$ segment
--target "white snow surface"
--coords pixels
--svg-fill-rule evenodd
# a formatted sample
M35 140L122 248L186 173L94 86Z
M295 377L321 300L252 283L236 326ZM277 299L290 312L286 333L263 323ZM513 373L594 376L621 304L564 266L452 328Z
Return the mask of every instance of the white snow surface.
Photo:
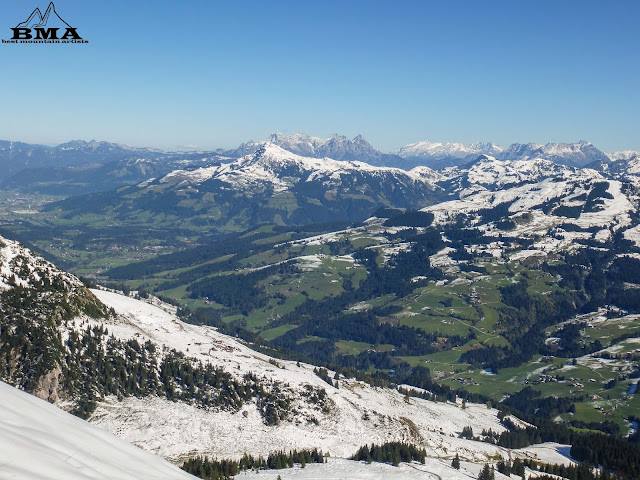
M46 402L0 381L0 478L20 480L68 480L91 479L96 480L191 479L195 478L165 460L130 444L117 437Z
M464 426L470 425L479 432L490 428L497 433L504 430L497 418L497 410L482 405L468 404L466 410L455 404L432 402L412 397L408 403L398 391L384 388L373 388L366 384L352 380L340 379L338 389L330 386L313 373L314 366L279 360L277 365L269 363L270 357L256 352L234 339L219 333L213 328L184 324L174 316L174 308L154 300L155 305L106 291L92 290L99 300L116 310L119 318L106 326L111 334L123 339L136 338L140 341L149 340L184 352L188 355L223 368L231 374L240 376L248 372L289 384L294 394L294 417L275 426L265 426L254 404L247 404L238 412L208 410L156 397L115 399L100 403L90 421L134 444L175 461L198 453L223 458L239 458L245 452L261 456L280 449L320 448L336 457L350 457L362 444L406 441L423 446L431 456L449 458L459 453L460 457L472 461L482 461L505 450L493 445L456 438ZM325 413L310 404L300 394L306 385L326 389L331 411ZM313 417L318 420L318 425L309 420Z
M500 160L487 156L485 159L472 165L466 172L466 179L472 185L482 185L487 186L492 190L496 190L505 185L539 181L550 176L565 178L573 174L575 169L557 164L549 160L542 159L528 160ZM460 174L461 170L458 166L450 169L445 169L445 175L454 173Z
M373 463L369 464L343 459L329 458L326 464L307 464L304 469L299 466L293 468L278 470L264 470L257 473L250 471L244 472L234 478L240 479L277 480L279 474L283 480L336 480L340 479L359 480L377 480L381 479L408 480L418 479L427 480L468 480L476 477L454 469L444 462L435 459L427 458L424 465L416 462L410 464L402 463L397 467L382 463ZM496 479L508 478L497 474Z

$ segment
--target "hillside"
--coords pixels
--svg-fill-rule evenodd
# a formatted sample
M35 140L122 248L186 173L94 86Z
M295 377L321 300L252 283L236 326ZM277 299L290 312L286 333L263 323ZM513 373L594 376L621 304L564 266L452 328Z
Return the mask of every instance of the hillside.
M91 294L76 277L61 271L53 265L17 243L0 237L0 345L0 378L40 397L54 402L60 399L74 400L78 398L74 391L77 387L71 373L72 365L65 353L60 335L67 322L75 318L103 318L108 314L106 307Z
M483 462L489 457L509 454L503 448L458 437L466 426L499 433L505 430L494 409L470 403L425 400L420 397L422 390L416 388L413 395L397 391L392 385L377 388L363 381L294 361L278 360L251 349L249 345L219 332L216 328L186 324L176 317L176 308L151 297L144 300L93 288L89 293L76 278L61 271L14 242L3 240L2 272L13 279L4 286L4 293L17 291L27 296L32 289L43 294L50 312L81 293L92 300L100 315L91 316L85 310L66 308L67 314L45 327L24 323L26 336L37 333L48 343L57 373L46 398L130 442L176 462L201 453L219 458L238 458L245 452L263 456L280 449L319 448L335 457L347 458L365 443L383 443L392 440L409 442L425 448L431 457L445 460L430 460L431 468L442 471L455 453L471 462ZM87 426L61 412L54 418L33 399L34 410L8 411L11 432L20 421L42 425L20 439L19 453L1 468L14 469L26 455L45 455L41 442L53 427L56 436L49 467L62 452L74 450L75 467L85 469L79 476L86 478L94 468L130 470L131 461L121 456L109 457L109 448L99 442L113 443L103 433L90 443L83 440ZM2 331L15 331L16 323L34 312L28 305L14 305L2 297L3 312L12 307L13 315L3 317ZM31 392L39 377L25 374L22 381L10 372L29 365L22 357L16 364L7 365L3 378ZM161 478L164 467L143 456L136 469L157 468L159 473L144 478ZM25 395L4 386L0 391L3 396ZM15 341L4 337L0 347L3 351ZM555 462L567 461L559 452L551 456ZM50 377L50 365L37 370ZM37 477L40 468L33 465L30 475ZM136 455L126 446L123 455ZM56 469L51 478L57 478L63 472ZM531 455L525 451L511 455ZM38 347L37 343L29 342L29 347Z
M631 337L637 334L634 314L640 312L632 299L638 280L624 266L637 264L638 245L633 242L637 228L637 194L627 180L610 180L594 170L557 166L553 170L548 162L510 163L487 158L466 170L461 197L425 208L422 212L382 209L364 223L332 232L297 237L265 227L236 236L233 252L222 241L106 271L108 278L153 291L194 309L205 308L211 325L229 325L233 329L245 329L272 345L342 367L387 372L401 381L426 366L431 372L420 380L491 397L495 402L532 384L541 394L559 393L571 400L561 408L549 410L569 421L584 422L612 420L624 434L637 399L626 394L636 370L627 360L603 361L600 349L623 342L625 352L633 350ZM571 359L587 367L565 377ZM606 396L617 399L605 408L599 399ZM595 383L589 367L597 369L601 380ZM534 309L535 314L521 314L521 307ZM544 384L550 372L555 372L553 383ZM576 414L570 415L571 404L576 403Z
M168 305L154 305L109 292L93 291L103 302L116 310L119 318L105 325L111 333L122 339L135 338L139 341L150 340L158 345L176 349L203 362L225 369L239 379L250 372L282 386L282 397L291 400L288 415L275 425L266 425L251 402L236 411L209 411L156 398L140 399L132 397L120 402L110 399L99 404L90 421L118 434L129 441L168 458L177 459L199 452L224 458L239 457L244 451L265 455L277 449L320 448L338 457L349 457L364 443L392 441L406 441L427 447L430 455L447 458L457 452L464 458L480 460L496 451L494 447L456 438L465 425L499 431L503 429L496 417L497 411L487 409L485 405L469 405L463 410L461 404L437 403L415 398L407 401L403 395L391 389L371 387L365 383L346 378L339 379L337 388L316 375L312 365L274 359L254 351L243 344L210 328L193 326L179 322ZM199 431L184 430L181 426L199 424ZM329 371L329 377L334 378L336 373Z

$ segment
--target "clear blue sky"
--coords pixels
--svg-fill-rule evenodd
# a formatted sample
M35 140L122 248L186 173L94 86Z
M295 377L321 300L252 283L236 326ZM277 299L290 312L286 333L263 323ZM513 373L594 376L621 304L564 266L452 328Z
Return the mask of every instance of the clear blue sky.
M57 0L57 11L90 43L86 45L0 45L1 139L53 144L74 139L99 139L136 145L169 148L190 144L203 148L231 147L249 139L263 140L270 132L303 132L324 137L336 131L351 137L361 133L377 148L387 151L413 141L494 141L498 143L590 140L602 150L640 149L640 1L543 0L474 1L267 1L129 1ZM48 0L0 1L0 38L10 38L12 28L38 6L44 13Z

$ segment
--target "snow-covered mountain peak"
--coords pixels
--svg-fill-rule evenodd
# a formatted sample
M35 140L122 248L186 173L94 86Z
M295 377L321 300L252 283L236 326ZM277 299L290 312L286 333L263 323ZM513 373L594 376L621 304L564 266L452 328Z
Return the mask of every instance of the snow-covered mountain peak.
M470 149L478 152L482 152L488 155L495 156L500 153L504 150L504 148L492 142L474 142L469 145Z
M449 167L463 165L475 159L480 155L485 155L498 156L504 149L491 142L477 142L473 143L468 146L458 142L443 143L426 141L422 141L406 145L400 149L395 153L399 156L408 160L418 161L422 162L435 169L441 169Z
M439 156L443 157L448 156L452 156L458 158L465 158L471 151L469 148L460 143L444 143L425 141L420 142L412 143L400 148L396 153L403 158L408 158L432 156Z
M338 160L355 160L380 165L385 155L374 148L366 141L362 135L358 135L351 140L345 136L336 133L327 138L322 138L309 135L300 132L289 135L274 132L267 141L298 155L307 157L320 158L327 157ZM241 145L238 149L227 152L230 156L239 157L254 153L263 143L252 141Z
M281 133L274 133L269 137L268 142L278 145L287 150L307 156L313 156L318 147L325 144L327 140L317 137L311 136L301 132L298 132L292 135L285 135Z
M640 151L626 150L625 151L611 152L606 154L610 159L615 162L621 160L630 160L634 158L640 158Z
M547 178L553 177L559 179L565 179L583 172L590 178L594 176L601 177L598 173L592 170L579 170L572 167L557 164L550 160L539 158L528 160L501 160L489 155L480 155L476 160L461 167L453 167L444 169L440 173L451 192L457 193L460 198L465 198L480 191L496 191L508 186L535 183Z
M256 199L290 191L297 199L297 205L309 203L315 207L306 208L307 213L321 204L323 208L312 214L326 216L331 208L336 215L345 215L349 218L356 213L345 212L341 199L357 195L361 202L357 211L358 218L364 219L380 204L393 204L403 208L413 208L430 203L441 191L435 184L436 177L432 171L425 170L413 172L391 167L381 167L358 161L337 160L329 157L318 158L298 155L270 142L260 144L255 152L229 163L218 166L201 168L194 170L177 170L145 187L150 191L181 191L180 195L198 198L208 191L217 190L220 199L232 195L241 195Z
M501 153L499 158L503 160L524 160L538 158L543 158L551 160L557 163L581 167L597 161L605 162L609 162L609 157L598 149L590 142L582 140L575 143L550 143L543 145L531 143L525 144L513 144Z
M214 167L205 167L192 170L175 170L159 181L164 183L178 179L189 184L198 184L213 178L234 183L240 182L245 183L251 180L258 180L275 183L282 186L286 183L296 183L300 180L307 180L316 179L320 175L328 175L335 179L342 174L362 173L375 174L390 174L405 178L422 181L427 177L435 177L431 169L416 171L416 175L398 168L374 166L360 161L337 160L329 157L318 158L299 155L271 142L265 142L260 145L255 152L232 162Z
M538 181L542 178L553 176L563 177L567 173L571 173L575 170L555 163L550 160L539 158L528 160L502 161L487 155L482 155L473 164L468 172L468 178L471 183L482 183L488 185L494 185L498 186L507 184Z
M285 167L296 166L304 170L313 170L334 171L339 169L352 167L362 162L345 162L334 160L330 158L321 158L307 157L296 154L278 145L271 142L264 142L256 151L253 155L248 155L231 164L231 169L245 168L258 165L265 167L273 171L280 170Z

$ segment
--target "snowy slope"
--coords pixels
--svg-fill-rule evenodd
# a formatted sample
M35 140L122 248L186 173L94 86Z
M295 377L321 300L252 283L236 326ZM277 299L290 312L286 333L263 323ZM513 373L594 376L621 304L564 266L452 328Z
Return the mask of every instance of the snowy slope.
M640 151L626 150L625 151L611 152L607 154L611 161L628 160L634 157L640 157Z
M28 249L17 242L0 237L0 290L4 290L10 288L14 285L25 287L32 286L39 283L44 279L52 280L57 277L66 285L68 289L76 287L82 287L82 284L75 276L61 271L51 263L36 255Z
M477 248L494 256L499 256L511 244L500 242L499 237L504 234L516 237L534 239L531 249L514 254L513 259L542 254L556 253L561 250L578 248L577 239L592 240L603 242L611 238L611 233L620 230L625 237L640 244L640 236L634 220L636 199L630 194L621 181L607 180L595 171L587 169L579 169L561 176L545 178L539 182L527 183L493 191L477 184L462 190L458 199L440 203L424 209L434 214L436 223L448 223L463 215L469 216L471 223L489 235L496 237L496 242ZM507 211L499 220L511 220L514 224L507 230L501 230L495 220L485 220L479 211L506 207ZM597 205L588 206L588 198L597 185L607 185L605 195L597 199ZM568 223L573 227L569 229L561 228Z
M448 192L457 194L461 198L467 197L471 194L481 191L493 191L500 190L506 187L526 183L534 183L546 178L554 177L561 179L566 179L576 174L576 169L557 164L549 160L542 159L507 161L499 160L494 157L483 155L471 164L461 167L452 167L439 171L441 184ZM590 171L585 174L589 176L595 176Z
M451 459L457 451L463 459L479 461L496 454L506 455L506 450L497 446L456 438L463 427L469 425L480 431L484 428L499 432L504 430L497 418L497 411L482 405L468 404L466 410L459 404L431 402L413 397L408 403L398 391L372 387L354 380L341 379L337 390L313 374L313 366L278 360L256 352L234 339L218 333L214 328L184 324L175 317L173 307L151 299L152 304L109 292L94 290L95 296L118 312L118 319L107 325L110 333L120 338L137 338L139 342L148 339L159 345L170 346L198 359L221 367L235 375L253 372L270 379L279 380L289 385L289 393L294 396L293 418L276 426L266 426L253 404L247 404L237 413L209 410L154 397L140 399L132 397L119 401L114 398L100 404L90 421L137 445L168 458L175 460L200 453L222 458L239 457L245 452L264 455L279 449L319 448L335 457L349 457L364 443L382 443L393 440L409 442L424 446L431 456ZM329 411L323 412L307 401L303 394L308 386L326 389Z
M276 480L280 477L284 480L334 480L338 479L351 480L376 480L389 478L395 480L464 480L477 479L483 464L475 464L462 461L460 470L456 470L450 467L450 463L431 458L427 458L424 465L416 462L409 464L401 463L397 468L387 464L357 462L341 459L329 458L327 464L307 464L305 468L298 466L288 469L244 472L234 478L241 480L252 478L259 480ZM514 475L510 477L495 471L495 480L521 479ZM543 474L527 469L527 478L532 479Z
M65 412L46 402L8 385L0 381L0 479L33 480L117 479L121 480L148 479L190 479L194 478L161 458L144 451L103 430Z

